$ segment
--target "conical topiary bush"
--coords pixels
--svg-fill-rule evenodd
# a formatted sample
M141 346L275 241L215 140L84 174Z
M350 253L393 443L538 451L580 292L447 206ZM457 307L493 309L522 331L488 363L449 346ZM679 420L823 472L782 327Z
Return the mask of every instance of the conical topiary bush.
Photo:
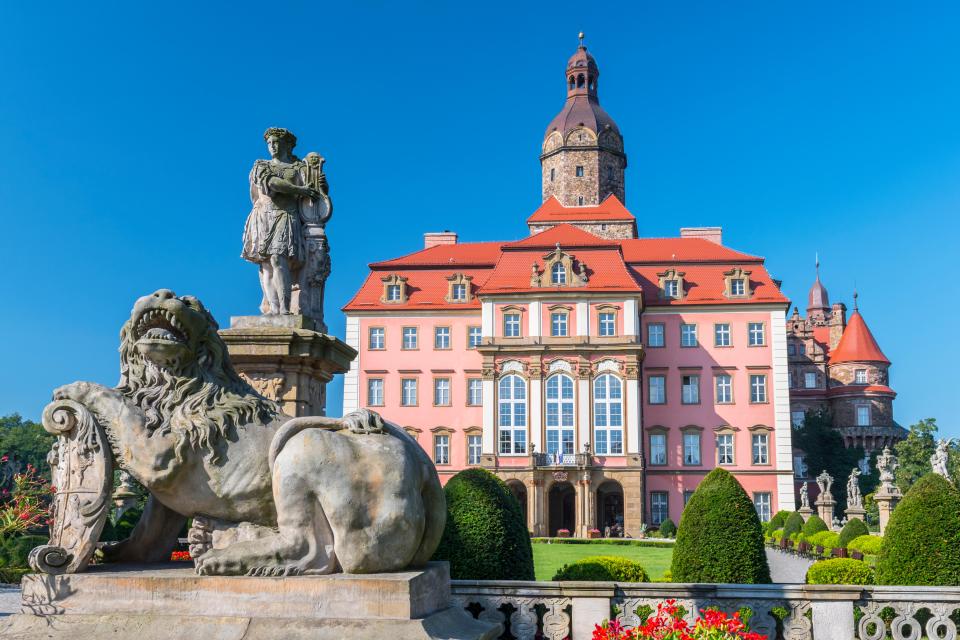
M869 530L866 524L861 520L857 518L851 518L843 527L839 535L838 547L847 548L849 542L858 537L869 534Z
M680 522L672 561L671 572L673 582L737 583L744 584L770 583L770 573L766 558L761 525L752 501L737 480L726 469L716 468L707 475L697 488L684 510Z
M784 525L784 530L783 537L789 539L794 534L801 533L804 525L803 517L797 512L792 512L787 518Z
M960 493L946 478L929 472L914 484L893 511L884 534L877 565L877 583L885 585L957 586L960 582Z
M519 503L504 482L485 469L472 468L460 472L451 478L444 488L447 505L447 518L444 532L433 559L449 561L452 579L517 580L535 580L531 542Z
M825 522L818 516L814 514L809 517L802 527L801 532L806 539L808 539L815 534L820 532L829 530L829 529Z

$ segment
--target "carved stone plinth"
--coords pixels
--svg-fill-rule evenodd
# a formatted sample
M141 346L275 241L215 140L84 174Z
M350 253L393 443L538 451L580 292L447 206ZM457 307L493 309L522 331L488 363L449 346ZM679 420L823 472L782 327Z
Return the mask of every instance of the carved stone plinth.
M880 535L884 535L886 527L889 521L892 512L902 497L899 493L879 493L874 495L874 500L878 506Z
M230 328L219 332L227 346L233 366L258 392L270 399L280 402L284 412L294 416L308 416L325 415L326 385L334 374L347 372L350 363L356 356L356 351L339 339L314 329L314 321L302 315L262 315L232 317Z
M120 640L161 640L199 637L242 640L274 638L314 639L370 638L398 640L440 638L480 640L496 638L501 632L500 625L473 619L466 611L451 607L449 572L446 563L431 563L424 569L388 574L312 576L277 578L197 576L191 568L167 565L118 568L109 565L92 567L87 573L57 576L32 574L23 579L22 612L0 625L0 636L7 638L53 638L108 637Z
M865 518L866 512L862 507L848 507L844 512L846 519L848 522L852 519L855 518L865 522Z
M798 510L798 512L802 517L805 523L814 513L814 510L808 506L809 507L803 507Z
M822 495L816 500L817 514L829 527L833 521L836 502L832 497L825 499L824 500Z

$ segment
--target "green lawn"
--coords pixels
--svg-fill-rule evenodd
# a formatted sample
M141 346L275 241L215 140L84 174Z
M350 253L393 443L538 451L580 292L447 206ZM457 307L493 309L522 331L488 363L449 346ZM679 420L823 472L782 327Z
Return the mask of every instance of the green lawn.
M673 549L622 545L594 544L551 544L538 543L532 544L536 579L540 581L550 581L558 569L581 558L599 555L617 556L640 562L652 580L661 579L670 566Z

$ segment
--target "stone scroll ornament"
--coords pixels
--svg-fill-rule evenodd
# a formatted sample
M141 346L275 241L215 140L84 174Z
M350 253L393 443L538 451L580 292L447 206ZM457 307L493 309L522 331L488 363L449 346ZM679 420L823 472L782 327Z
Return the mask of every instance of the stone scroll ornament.
M35 571L52 574L76 573L84 570L92 557L109 511L113 477L112 455L104 430L86 407L72 400L64 399L48 404L43 413L42 422L44 429L58 438L47 458L53 472L53 483L56 488L52 507L53 521L48 544L34 548L28 558L29 564Z

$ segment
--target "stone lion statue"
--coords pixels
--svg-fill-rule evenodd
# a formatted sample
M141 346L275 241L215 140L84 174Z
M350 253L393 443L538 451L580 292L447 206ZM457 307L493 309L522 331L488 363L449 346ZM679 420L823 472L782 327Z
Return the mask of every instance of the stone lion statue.
M167 559L186 518L194 518L189 538L198 574L284 575L387 572L425 564L436 549L445 523L445 501L437 473L424 451L403 431L365 409L340 418L286 416L275 403L256 393L233 369L214 320L198 299L161 290L139 299L121 331L121 380L115 389L88 382L73 383L55 390L54 400L70 400L84 405L104 428L117 464L142 484L150 495L142 517L129 539L102 549L107 560L146 562Z

